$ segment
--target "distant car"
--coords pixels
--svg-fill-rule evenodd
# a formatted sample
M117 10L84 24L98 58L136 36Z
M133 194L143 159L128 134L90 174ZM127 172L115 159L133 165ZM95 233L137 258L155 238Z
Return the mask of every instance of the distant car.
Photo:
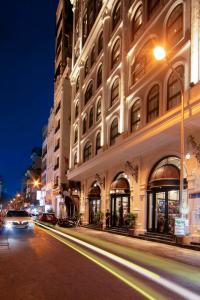
M33 230L34 226L34 223L32 217L26 211L22 210L23 211L17 210L9 210L6 214L3 221L3 229L5 230L22 229Z
M39 215L39 221L41 221L49 223L54 225L56 224L58 220L55 215L54 213L41 213L43 214Z

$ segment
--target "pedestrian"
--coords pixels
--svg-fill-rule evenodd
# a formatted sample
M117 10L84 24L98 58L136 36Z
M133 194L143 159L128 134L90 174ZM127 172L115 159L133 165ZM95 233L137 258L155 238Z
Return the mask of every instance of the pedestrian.
M107 209L106 214L106 228L109 228L110 224L110 214L109 209Z

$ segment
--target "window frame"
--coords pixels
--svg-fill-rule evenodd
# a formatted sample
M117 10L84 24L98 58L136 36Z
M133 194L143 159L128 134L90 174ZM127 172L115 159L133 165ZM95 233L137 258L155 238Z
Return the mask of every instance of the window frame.
M89 128L91 128L94 124L94 106L92 106L89 113Z
M131 132L135 132L136 131L140 128L141 120L141 100L139 99L135 101L131 107ZM133 118L133 115L136 115L136 118ZM140 115L138 118L138 111Z
M96 136L95 150L95 154L97 154L99 149L101 149L101 132L99 131Z
M160 88L158 84L154 84L149 91L147 97L147 123L154 121L159 115L159 108L160 92ZM158 89L155 91L153 90Z
M122 5L121 7L121 2L120 0L118 1L117 2L114 7L112 15L112 31L114 31L114 30L121 19L121 13Z
M120 86L119 77L117 77L113 82L111 87L110 102L110 107L112 107L115 103L119 101L120 95L120 89L119 91Z
M172 71L167 81L167 111L168 111L176 107L181 104L181 86L179 80L176 79L176 76L175 76L173 71ZM185 70L184 65L180 64L174 70L178 73L182 80L184 86L184 84ZM172 96L170 96L170 88L172 91ZM174 93L173 89L176 89L176 93ZM176 99L179 97L179 100Z
M121 54L121 40L119 37L115 42L112 48L111 55L111 69L112 69L117 65L120 60Z
M85 99L85 106L87 104L92 97L93 95L93 81L92 80L88 83L85 93L84 101Z
M85 145L83 151L83 161L85 162L89 160L91 158L92 154L92 146L90 142L88 141Z
M115 141L119 134L119 127L118 129L119 125L118 119L119 118L115 117L112 122L110 126L110 144L111 146L116 143L115 142ZM114 122L117 121L117 122L115 125ZM117 128L117 132L116 130Z
M131 26L131 31L132 39L133 41L139 31L142 25L143 21L143 6L141 3L136 10L132 19ZM138 21L141 17L141 22L138 26L136 20L137 21ZM140 13L138 16L139 11ZM136 24L137 26L135 26Z
M96 121L100 121L99 120L101 117L101 98L97 101L96 112ZM99 109L100 107L100 111Z
M171 47L175 46L183 37L184 35L184 15L183 17L184 11L182 2L175 7L169 16L167 20L166 27L166 39ZM178 33L174 30L173 29L174 23L176 26L177 22L179 24L180 22L181 26L177 29L179 29ZM176 15L177 13L178 12L178 16L173 20L174 15ZM172 24L169 25L170 21L172 21ZM171 29L173 31L170 33ZM179 10L179 12L177 11Z
M101 64L98 69L97 74L97 90L102 84L102 74L103 76L102 71L102 64Z

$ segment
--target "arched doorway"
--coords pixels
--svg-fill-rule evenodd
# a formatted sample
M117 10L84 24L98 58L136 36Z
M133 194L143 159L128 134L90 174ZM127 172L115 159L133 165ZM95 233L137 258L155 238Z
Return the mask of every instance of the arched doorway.
M119 173L115 178L111 185L110 192L110 206L111 218L110 223L111 221L111 227L124 227L126 226L126 222L127 216L130 211L130 188L129 183L126 177L127 177L125 173Z
M68 218L70 218L75 217L77 212L77 208L75 204L75 203L71 197L67 196L65 196L65 200L66 212Z
M89 224L93 224L96 223L98 213L100 212L101 200L101 190L97 182L94 182L92 185L88 194L89 208Z
M175 218L180 216L180 199L179 195L180 179L180 159L176 157L167 157L160 161L153 169L150 174L148 182L147 203L147 230L153 232L164 234L174 234L174 224ZM186 190L184 190L184 198L186 195ZM184 188L186 188L186 184L184 184Z

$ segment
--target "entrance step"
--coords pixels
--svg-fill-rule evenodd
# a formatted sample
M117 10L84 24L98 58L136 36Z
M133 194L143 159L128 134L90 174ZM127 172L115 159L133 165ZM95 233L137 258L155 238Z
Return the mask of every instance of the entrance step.
M116 234L119 234L128 236L129 234L128 230L127 228L119 227L108 227L110 228L105 228L105 231Z
M164 235L166 234L155 233L147 232L144 234L140 234L138 237L138 238L149 241L153 241L161 243L164 243L170 245L175 245L176 243L174 239L174 236L168 234Z
M174 236L169 234L154 233L152 232L147 232L144 234L146 237L150 237L157 238L163 240L174 241Z
M83 227L91 229L102 230L102 225L100 224L86 224L88 225L83 225Z

